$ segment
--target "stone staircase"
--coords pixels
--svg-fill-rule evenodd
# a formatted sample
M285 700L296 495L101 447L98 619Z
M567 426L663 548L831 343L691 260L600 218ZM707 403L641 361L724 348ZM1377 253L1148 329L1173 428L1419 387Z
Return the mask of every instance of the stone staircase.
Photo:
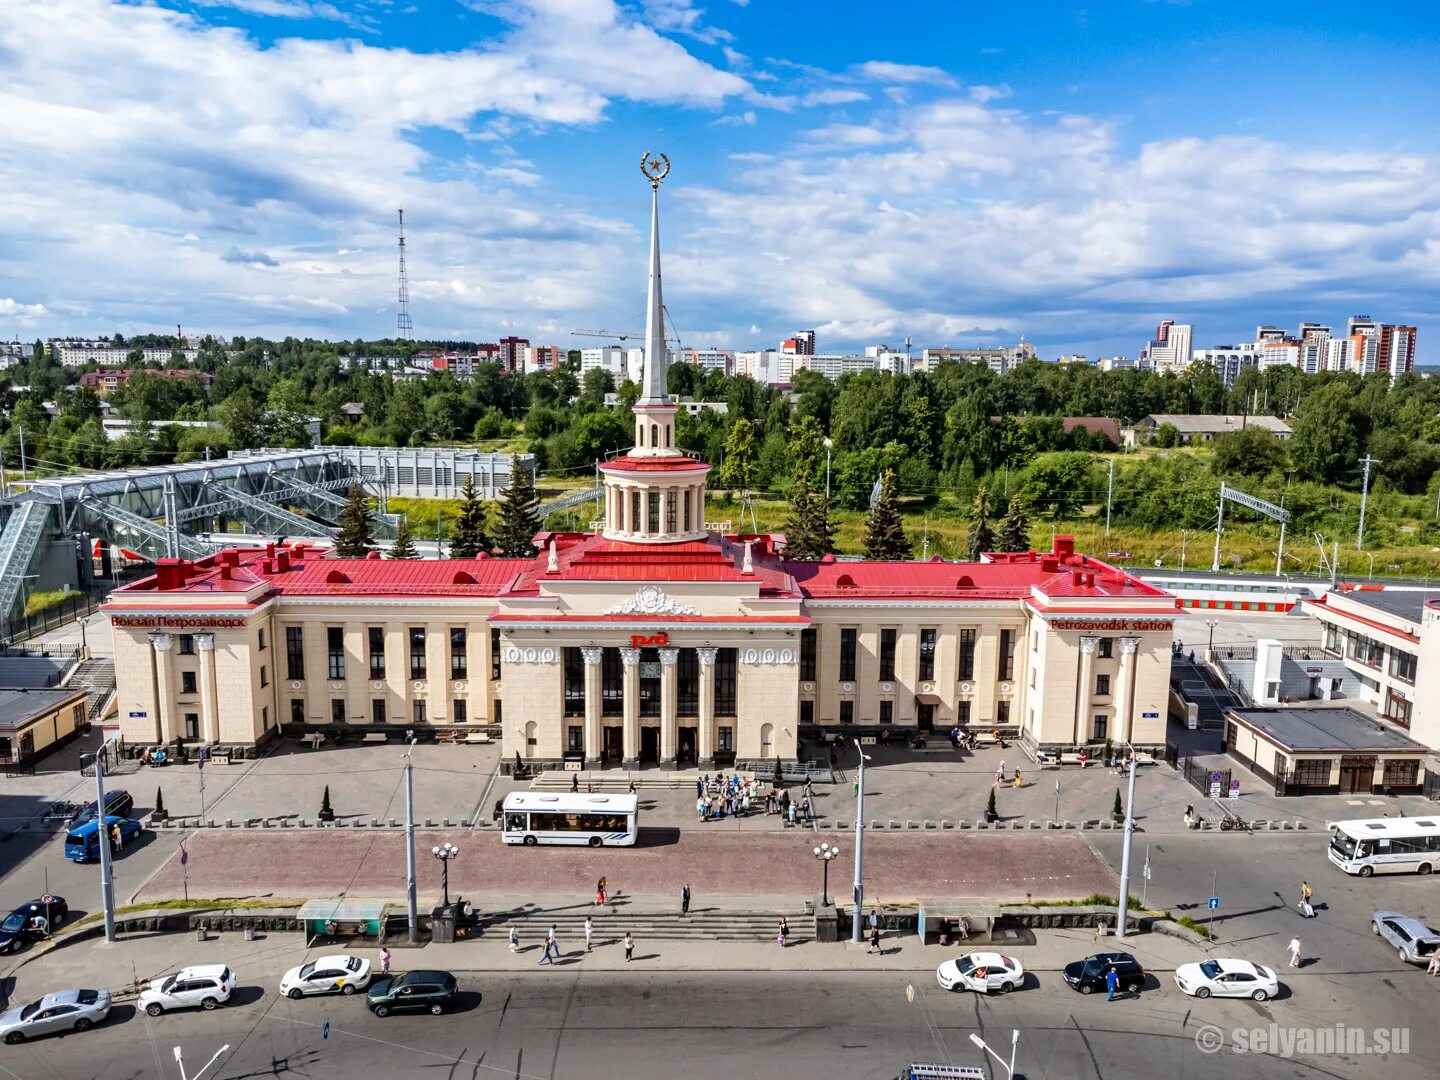
M93 658L80 661L65 684L70 688L83 688L89 691L88 710L88 720L93 723L102 715L105 707L116 688L116 676L113 658Z
M805 914L798 903L783 910L763 911L724 910L693 904L690 915L680 915L677 900L675 910L668 912L653 909L630 911L622 900L619 906L602 909L582 905L557 912L542 910L487 913L481 924L491 937L506 937L512 924L518 927L522 946L540 941L553 923L563 949L570 950L583 941L585 916L593 917L596 944L622 938L627 931L633 934L638 944L653 940L774 942L782 915L789 921L790 942L814 940L814 917Z
M531 779L529 787L533 790L569 792L573 778L578 777L579 791L585 792L589 783L597 793L627 792L632 781L638 790L672 790L689 791L693 797L695 785L702 775L702 771L624 770L570 771L548 770ZM722 771L728 776L735 774L733 770L709 770L708 775L712 778ZM743 771L738 774L743 779L750 779L754 775Z

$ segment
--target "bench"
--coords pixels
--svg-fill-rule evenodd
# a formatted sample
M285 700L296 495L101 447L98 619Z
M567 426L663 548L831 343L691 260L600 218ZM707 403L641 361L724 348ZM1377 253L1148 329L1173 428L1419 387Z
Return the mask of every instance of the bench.
M436 734L436 741L440 743L458 743L461 739L461 733L452 731L441 731Z
M977 747L993 747L997 745L999 741L993 733L979 733L974 735L974 742Z
M301 741L307 744L313 749L319 748L326 741L326 735L322 732L313 732L303 736Z
M1091 759L1087 758L1082 759L1081 755L1077 753L1063 753L1059 755L1059 763L1063 765L1077 765L1083 768L1088 764Z
M488 732L469 732L465 736L463 741L468 744L490 744L493 740L491 736Z
M388 736L382 732L369 732L364 735L361 741L366 744L379 743L383 743L388 741Z
M1137 752L1134 756L1135 761L1137 766L1147 766L1156 765L1157 761L1153 755L1147 753Z
M1038 757L1036 761L1037 766L1041 769L1058 769L1061 765L1061 761L1054 755L1045 754Z

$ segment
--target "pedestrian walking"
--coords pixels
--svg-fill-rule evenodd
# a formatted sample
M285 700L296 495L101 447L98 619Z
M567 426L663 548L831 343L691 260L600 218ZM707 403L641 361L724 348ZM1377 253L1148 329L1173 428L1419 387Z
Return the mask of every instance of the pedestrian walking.
M1003 763L998 767L994 776L992 787L998 788L1004 783L1004 768Z
M592 918L588 915L585 921L584 932L587 953L592 951L593 947L593 935L594 931Z
M572 777L570 789L571 793L578 793L578 773L572 775Z
M628 963L632 960L634 947L635 944L631 932L627 931L624 938L625 961Z
M879 923L878 908L872 907L868 917L868 925L873 935L878 929Z
M703 798L704 794L704 780L701 778L697 778L695 785L696 786L697 798Z
M556 932L556 925L552 924L547 934L544 952L539 963L543 964L548 961L552 966L559 954L558 943Z
M636 782L632 779L629 783L628 792L632 795L636 794L637 789Z
M682 887L681 894L681 900L682 914L688 914L691 900L691 890L688 882Z
M607 901L606 891L607 885L607 879L603 876L597 883L596 901L597 906L603 907Z
M1014 788L1018 789L1022 788L1022 779L1020 770L1017 766L1014 776L1013 781Z
M390 970L391 953L388 947L382 947L379 953L379 961L382 975L388 975Z
M1107 1002L1113 1001L1119 985L1119 979L1118 974L1113 964L1109 969L1106 976L1107 996Z
M1291 939L1287 947L1289 954L1289 967L1301 967L1301 944L1297 935Z
M512 925L509 932L509 946L512 954L519 952L519 934L518 927Z
M872 927L870 931L870 945L867 951L873 953L879 953L882 951L880 947L880 933L877 927Z
M123 848L123 836L120 825L118 822L112 826L112 833L115 851L118 852Z
M780 927L779 932L780 934L782 947L784 947L788 941L789 933L788 922L787 918L782 917L780 921Z
M1313 897L1313 889L1309 884L1307 880L1302 880L1300 891L1300 896L1302 903L1311 901Z

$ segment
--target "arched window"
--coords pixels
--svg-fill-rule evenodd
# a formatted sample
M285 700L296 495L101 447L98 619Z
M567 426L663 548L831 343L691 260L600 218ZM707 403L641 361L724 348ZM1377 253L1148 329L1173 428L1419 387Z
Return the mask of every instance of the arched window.
M659 427L655 424L651 424L651 447L659 447Z
M665 445L668 449L671 445L672 430L668 423L665 427Z

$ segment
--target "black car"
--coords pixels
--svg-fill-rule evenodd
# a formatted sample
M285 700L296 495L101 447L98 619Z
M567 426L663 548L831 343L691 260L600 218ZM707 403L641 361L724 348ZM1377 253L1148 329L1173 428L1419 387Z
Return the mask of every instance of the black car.
M115 789L105 793L106 816L130 817L134 804L132 796L125 789ZM97 819L96 801L91 801L78 811L69 821L69 828L73 828Z
M394 976L382 978L372 983L367 993L367 1003L377 1017L383 1017L392 1012L409 1011L427 1011L437 1016L454 1002L458 986L454 975L448 972L433 970L415 970Z
M48 895L31 901L18 907L0 923L0 954L20 951L27 942L42 940L62 924L68 914L68 905L63 897Z
M1127 953L1102 953L1066 965L1063 971L1063 978L1071 988L1083 994L1107 991L1107 974L1111 966L1115 967L1119 980L1119 988L1128 993L1139 993L1145 981L1145 972L1134 956Z

